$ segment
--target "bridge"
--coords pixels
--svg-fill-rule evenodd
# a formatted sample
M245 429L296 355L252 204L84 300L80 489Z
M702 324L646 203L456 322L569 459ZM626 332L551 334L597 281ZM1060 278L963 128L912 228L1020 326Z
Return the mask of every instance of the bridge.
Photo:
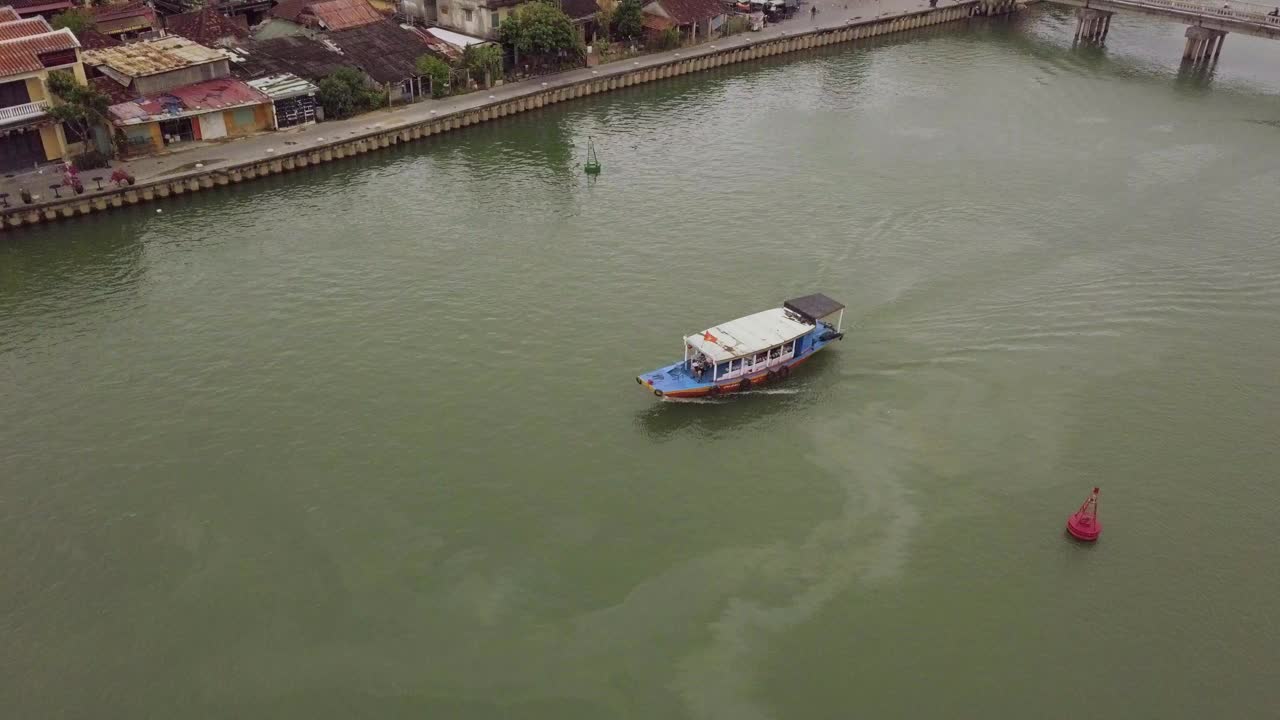
M1118 12L1143 15L1177 21L1188 25L1183 60L1195 64L1211 63L1219 57L1226 34L1230 32L1280 40L1280 0L1273 6L1234 2L1229 0L1095 0L1048 0L1055 3L1077 7L1078 24L1075 37L1078 42L1101 43L1108 34L1112 15Z

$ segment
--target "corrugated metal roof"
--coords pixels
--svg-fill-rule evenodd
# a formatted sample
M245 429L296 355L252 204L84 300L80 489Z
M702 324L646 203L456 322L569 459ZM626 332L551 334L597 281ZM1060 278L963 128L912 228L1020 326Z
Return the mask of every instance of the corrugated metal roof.
M222 52L202 46L184 37L171 36L162 38L142 41L116 47L91 50L84 52L83 59L86 64L106 66L120 74L130 77L141 77L216 61L226 57Z
M145 19L149 24L154 22L156 16L154 10L143 2L133 2L133 3L114 5L101 5L95 6L90 9L95 26L100 26L105 23L127 19Z
M261 92L272 100L284 99L303 95L312 94L318 91L318 87L304 79L292 74L279 74L247 81L248 85Z
M0 7L0 21L11 21L20 19L21 17L11 6Z
M55 31L9 40L0 41L0 77L44 69L44 65L39 58L41 54L75 49L79 47L79 42L69 29L64 28Z
M113 105L107 111L116 125L133 125L161 119L169 119L268 103L270 99L263 93L241 81L230 78L220 78L177 88L163 94Z
M428 27L424 31L437 38L460 48L465 48L472 45L481 44L491 42L480 38L466 35L448 30L438 27Z
M0 22L0 40L8 40L51 32L52 28L43 17L34 17L20 20Z
M775 308L717 325L704 332L687 337L685 341L688 345L701 352L717 363L750 354L760 352L794 339L813 329L812 325L797 320L783 308Z
M363 26L383 20L383 16L373 9L366 0L328 0L310 5L307 10L323 28L333 31L344 30Z
M98 32L109 35L119 35L131 32L154 30L154 19L141 15L122 17L94 23L94 29Z

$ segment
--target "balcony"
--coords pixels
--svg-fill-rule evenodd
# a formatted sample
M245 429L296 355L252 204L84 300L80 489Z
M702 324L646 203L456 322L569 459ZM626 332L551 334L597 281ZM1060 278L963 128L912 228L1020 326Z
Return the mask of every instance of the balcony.
M46 114L49 108L49 102L45 100L32 102L0 108L0 124L9 124L36 118Z

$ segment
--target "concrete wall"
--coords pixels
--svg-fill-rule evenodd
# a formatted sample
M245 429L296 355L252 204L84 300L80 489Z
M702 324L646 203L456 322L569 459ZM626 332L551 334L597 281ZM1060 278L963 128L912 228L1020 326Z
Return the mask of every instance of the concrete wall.
M512 8L507 7L496 10L491 10L478 0L437 0L436 5L437 16L436 21L441 27L477 37L496 38L497 28L493 23L492 14L497 12L499 23L511 14ZM471 19L467 20L467 11L471 11Z
M269 105L264 104L251 107L224 111L223 115L227 137L235 137L247 135L257 132L271 129L271 114Z
M47 125L40 127L39 132L46 158L50 161L62 159L65 154L65 145L61 135L57 126Z
M43 73L39 76L29 77L25 79L26 88L31 101L34 102L46 99L47 97L44 86Z
M145 96L151 95L182 86L194 84L206 80L227 77L230 73L228 60L224 59L218 61L197 66L190 67L150 76L134 78L133 88L140 94Z
M192 171L140 185L11 208L0 215L5 229L82 215L221 186L236 184L257 178L321 164L539 108L564 101L724 66L794 52L851 42L967 19L979 11L979 0L955 6L923 11L838 28L824 29L716 50L707 44L655 65L617 71L549 87L530 86L525 94L427 119L417 119L354 137L233 166Z

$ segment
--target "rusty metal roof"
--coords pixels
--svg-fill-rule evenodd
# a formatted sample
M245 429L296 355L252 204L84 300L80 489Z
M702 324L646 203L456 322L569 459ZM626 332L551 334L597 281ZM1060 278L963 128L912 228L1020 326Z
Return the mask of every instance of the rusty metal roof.
M0 77L46 69L40 59L41 54L77 49L81 46L71 30L63 28L55 31L8 40L0 41Z
M149 122L160 119L168 119L269 103L270 99L265 94L241 81L231 78L221 78L172 89L162 94L113 105L107 110L115 125L130 125Z
M0 21L11 21L18 20L22 17L10 6L0 6Z
M136 42L116 47L89 50L84 52L83 59L86 64L104 66L122 75L130 77L140 77L157 74L187 67L205 64L227 58L222 52L205 47L191 40L178 36L169 36L161 38Z
M339 31L363 26L378 22L383 20L383 16L373 9L366 0L328 0L310 5L307 12L312 16L321 27L331 31Z

